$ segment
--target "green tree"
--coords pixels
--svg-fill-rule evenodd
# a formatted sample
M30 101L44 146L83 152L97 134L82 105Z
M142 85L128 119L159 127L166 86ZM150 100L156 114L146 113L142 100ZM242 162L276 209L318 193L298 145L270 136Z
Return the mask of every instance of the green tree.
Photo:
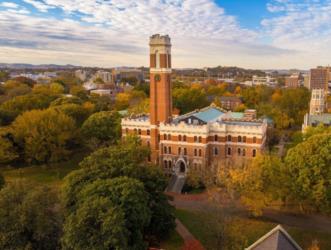
M35 187L25 182L24 181L8 183L0 192L0 249L16 250L17 249L58 249L62 223L61 210L56 206L59 202L57 196L54 191L47 187Z
M205 91L200 89L194 88L189 89L187 88L180 88L176 89L173 89L173 90L172 94L174 107L179 109L182 114L192 111L196 109L202 108L208 105L208 102L207 97Z
M74 120L66 114L57 111L53 109L49 109L45 110L36 110L28 111L16 118L12 125L14 140L23 151L25 160L29 162L37 162L41 163L58 161L63 159L70 154L69 144L75 139L76 133L76 129Z
M143 185L140 181L126 177L119 177L114 179L104 180L98 180L86 186L79 194L78 199L77 212L70 214L68 219L64 227L64 242L69 248L78 249L85 248L112 249L127 247L131 249L143 249L146 247L143 240L143 231L145 226L148 225L150 218L150 212L147 203L147 198ZM90 208L90 205L96 203L107 204L107 207L96 207ZM107 213L101 210L102 208L106 209ZM90 213L84 213L87 209ZM70 229L73 224L74 230ZM101 234L98 230L102 228ZM101 241L101 239L106 239L106 241ZM119 224L111 224L115 222Z
M107 111L102 111L92 115L83 123L81 132L83 136L87 143L87 145L94 149L103 145L110 145L117 141L120 137L120 116L117 112Z
M9 78L9 73L5 71L0 71L0 82L4 82L8 80Z
M293 200L298 201L302 209L313 209L325 212L331 212L331 133L325 134L321 133L310 137L305 141L290 149L285 159L285 164L286 168L284 170L288 179L285 183L288 189L288 197Z
M90 116L91 112L92 111L88 109L81 105L74 104L67 103L69 104L57 105L59 106L50 107L52 108L67 115L75 120L76 122L77 127L80 127L86 119Z
M79 195L85 186L98 180L107 180L123 176L136 179L143 183L146 193L146 197L148 201L148 205L151 212L151 222L145 228L145 236L149 238L159 238L166 237L170 230L174 228L174 212L173 207L169 205L166 197L163 192L167 184L167 180L159 168L150 166L146 166L146 160L149 153L148 149L139 145L135 139L129 142L122 143L118 145L100 149L93 153L82 161L80 165L80 169L73 172L66 177L63 189L63 199L65 208L70 213L74 212L78 207Z
M65 104L76 104L80 105L84 103L83 102L79 97L74 96L72 97L63 96L61 97L60 97L51 102L50 106L52 107L53 106L57 106Z

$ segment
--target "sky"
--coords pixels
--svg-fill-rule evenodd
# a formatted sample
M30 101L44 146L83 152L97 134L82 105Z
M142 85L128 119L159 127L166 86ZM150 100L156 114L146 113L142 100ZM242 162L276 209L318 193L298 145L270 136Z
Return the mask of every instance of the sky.
M60 64L71 64L85 66L111 67L120 66L148 66L148 42L151 35L156 33L169 34L172 40L172 59L174 68L183 68L225 66L236 66L254 69L287 69L294 68L307 69L320 65L329 65L331 61L331 0L0 0L0 62L5 63Z

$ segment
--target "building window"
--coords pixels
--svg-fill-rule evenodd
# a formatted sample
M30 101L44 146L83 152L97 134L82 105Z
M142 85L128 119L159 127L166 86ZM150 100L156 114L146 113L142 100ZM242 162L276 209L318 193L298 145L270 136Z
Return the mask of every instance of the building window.
M194 149L194 156L197 156L197 149Z
M182 136L180 135L178 135L178 140L181 141L182 140Z
M126 134L130 133L129 132L129 129L127 127L125 130Z
M134 132L136 135L137 133L137 129L135 127Z
M167 147L165 145L164 150L164 154L167 154Z
M165 160L164 163L164 168L167 168L168 166L168 161Z
M241 149L239 147L237 150L239 157L241 154Z
M165 133L163 137L164 137L164 140L167 140L167 135Z
M187 155L187 148L184 148L184 155Z
M181 148L179 146L178 151L178 155L182 154L181 153Z
M150 147L150 141L147 141L147 146Z
M253 157L256 157L256 149L253 149L252 154Z
M240 136L238 136L238 142L242 142L242 137Z
M217 142L218 142L218 135L214 135L214 141Z
M243 136L243 142L246 143L246 136Z
M186 135L183 136L183 141L186 141Z
M246 150L244 148L242 151L242 156L246 156Z
M147 130L147 135L150 135L150 130Z
M198 142L198 140L197 136L194 136L194 142Z
M214 149L214 155L217 156L218 154L218 148L216 146Z
M138 134L141 135L141 129L138 129Z
M171 169L172 165L172 163L169 159L168 164L169 169Z
M160 135L159 133L157 138L158 142L160 142Z
M227 155L230 156L231 154L231 148L229 146L227 149Z
M253 143L256 143L256 137L253 137Z
M171 140L171 136L172 135L168 134L168 140Z
M198 138L198 142L201 143L202 141L202 137L200 135Z
M200 158L202 155L202 151L203 150L199 149L199 154Z
M169 145L168 149L168 153L171 154L171 147Z
M232 141L232 139L231 135L228 135L227 137L227 141L230 142Z

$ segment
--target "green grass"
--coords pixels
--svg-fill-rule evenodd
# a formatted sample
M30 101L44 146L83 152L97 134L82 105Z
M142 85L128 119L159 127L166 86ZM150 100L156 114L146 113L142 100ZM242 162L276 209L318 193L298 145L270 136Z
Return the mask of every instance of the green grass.
M206 249L219 249L220 243L218 240L221 231L223 231L223 226L224 220L219 220L216 214L212 213L183 210L177 210L176 215L194 236L204 245ZM231 216L225 223L225 237L227 246L232 246L232 249L242 249L250 245L277 225L275 224L261 219L251 218L247 218L236 216ZM307 249L311 244L313 240L318 240L321 249L331 249L331 234L313 231L292 227L284 227L303 249Z
M160 247L161 249L170 250L180 250L183 246L184 242L182 238L180 236L176 231L173 231L170 235L168 239L166 241L162 242Z
M78 152L72 156L70 160L46 165L33 165L24 167L16 168L12 167L0 168L0 172L4 177L7 183L13 181L20 179L27 179L38 184L56 185L61 183L62 179L69 173L74 170L78 168L79 162L86 156L86 152Z

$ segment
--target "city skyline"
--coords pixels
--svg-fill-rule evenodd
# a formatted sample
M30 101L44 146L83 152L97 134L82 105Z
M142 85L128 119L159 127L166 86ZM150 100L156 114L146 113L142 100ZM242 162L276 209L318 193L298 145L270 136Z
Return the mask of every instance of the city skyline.
M331 40L331 4L331 0L266 0L248 1L176 0L102 1L90 0L86 1L52 0L18 0L12 1L6 0L0 2L0 62L8 63L57 64L70 64L86 66L112 67L121 65L132 66L144 66L148 65L145 55L148 50L145 38L155 33L169 34L172 38L175 47L173 51L174 57L173 64L174 68L185 68L224 65L263 69L277 69L296 68L307 69L320 65L328 65L331 52L327 47Z

